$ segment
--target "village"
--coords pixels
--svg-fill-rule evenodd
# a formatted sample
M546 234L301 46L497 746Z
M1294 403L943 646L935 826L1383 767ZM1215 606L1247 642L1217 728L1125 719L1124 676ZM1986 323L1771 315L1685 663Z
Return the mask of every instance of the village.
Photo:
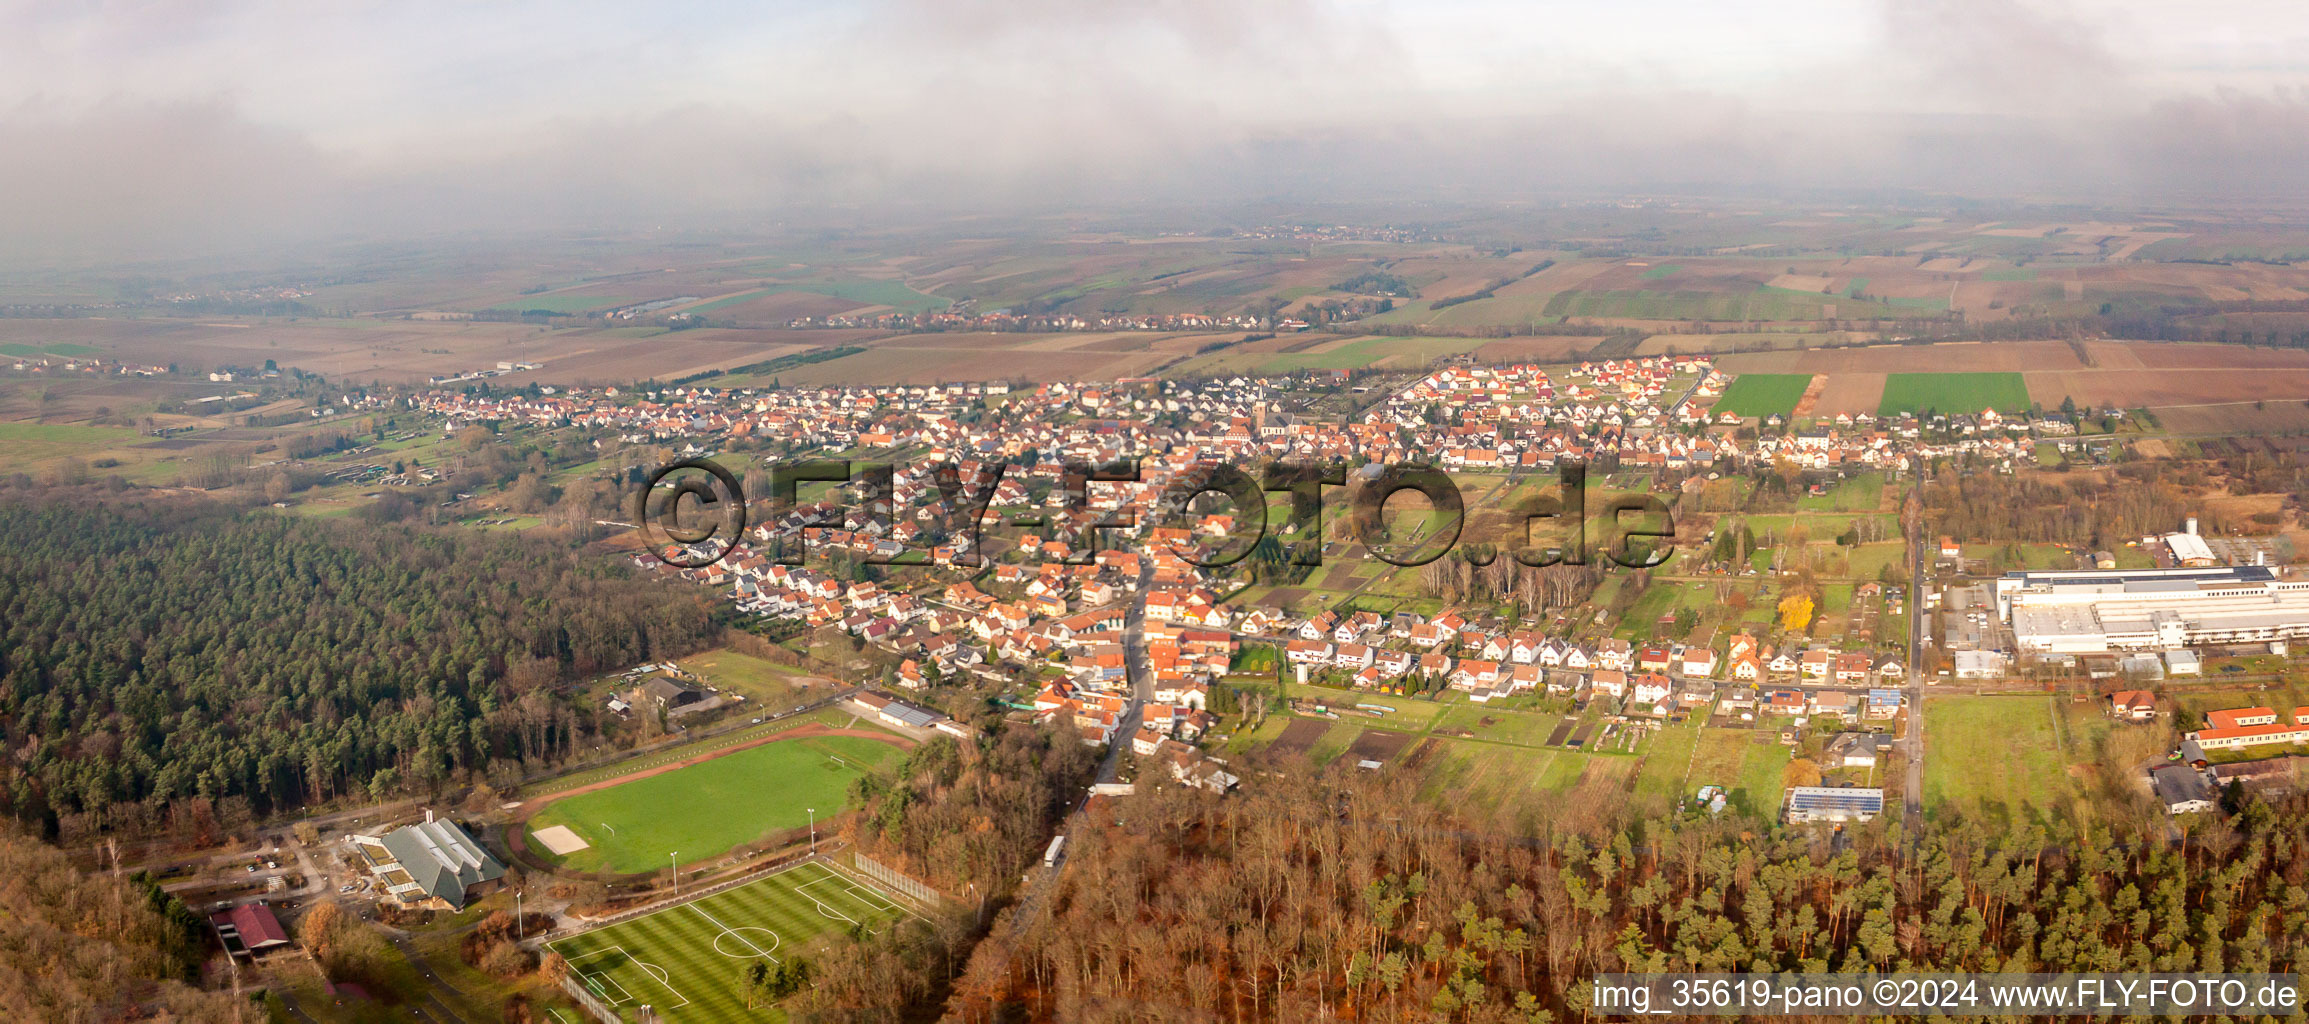
M1125 776L1139 763L1164 765L1174 781L1223 789L1243 776L1245 754L1305 746L1278 737L1269 717L1341 721L1389 718L1390 700L1420 699L1539 715L1545 750L1638 753L1667 724L1709 720L1757 732L1809 767L1789 772L1779 813L1794 820L1865 821L1885 806L1876 767L1913 715L1909 625L1937 619L1926 677L1973 683L2005 679L2017 667L2010 641L1983 643L1991 584L1957 581L1911 610L1896 539L1870 533L1838 538L1852 558L1823 567L1843 580L1815 589L1831 628L1780 622L1763 569L1812 572L1822 551L1791 528L1768 562L1723 557L1724 522L1656 583L1606 574L1594 598L1548 616L1483 597L1421 600L1357 538L1342 534L1333 493L1313 523L1290 517L1268 532L1336 564L1298 574L1197 564L1231 536L1241 515L1178 506L1218 465L1279 461L1355 465L1424 462L1446 468L1479 510L1529 493L1569 462L1605 467L1606 479L1693 497L1723 474L1794 470L1810 481L1806 507L1863 510L1919 460L1954 458L2008 473L2075 429L2059 412L1744 417L1721 400L1732 380L1701 357L1648 357L1556 367L1448 365L1397 380L1324 374L1183 381L809 388L725 387L345 395L348 405L439 414L449 427L520 423L616 430L622 442L688 458L744 450L759 459L846 456L892 463L887 493L838 484L771 511L734 550L698 545L680 569L644 551L634 565L720 590L737 610L798 629L835 631L873 653L881 684L923 695L966 683L1009 713L1063 722L1090 745L1123 751ZM1136 479L1100 480L1070 495L1063 467L1135 461ZM1757 611L1693 615L1725 590ZM1134 689L1133 645L1144 645L1146 693ZM1696 784L1679 790L1680 803L1717 804ZM1862 517L1798 519L1860 531ZM1966 570L1962 552L1941 551L1944 573Z

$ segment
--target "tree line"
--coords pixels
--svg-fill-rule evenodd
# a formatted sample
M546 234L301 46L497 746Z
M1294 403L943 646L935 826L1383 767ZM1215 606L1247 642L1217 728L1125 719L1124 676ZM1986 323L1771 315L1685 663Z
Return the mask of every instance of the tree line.
M216 947L204 921L147 881L78 873L61 851L13 832L0 832L0 967L0 1011L15 1020L73 1022L112 1020L191 1021L258 1020L264 1010L227 994L192 988L200 961Z
M149 826L183 809L225 804L260 813L340 797L384 799L470 781L497 765L565 759L594 741L591 719L555 697L554 683L699 649L719 632L704 596L690 588L656 587L609 561L504 534L355 523L235 510L201 499L83 490L0 494L0 730L14 755L0 772L7 812L50 833L83 838L113 826Z
M2162 817L2133 831L2071 820L1949 819L1912 838L1884 818L1839 840L1827 831L1762 825L1749 818L1686 816L1579 827L1565 814L1533 832L1477 830L1417 791L1417 778L1287 771L1226 799L1174 787L1125 799L1071 836L1070 867L1012 955L974 960L943 1007L947 1021L1461 1021L1491 1024L1594 1020L1584 981L1598 972L1831 971L2293 971L2309 920L2309 804L2298 798L2185 821L2180 839L2168 838Z

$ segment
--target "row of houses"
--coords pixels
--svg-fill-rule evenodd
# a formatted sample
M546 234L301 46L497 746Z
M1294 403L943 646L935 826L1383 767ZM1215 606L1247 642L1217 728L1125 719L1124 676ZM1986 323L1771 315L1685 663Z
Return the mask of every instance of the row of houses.
M1354 673L1359 683L1398 678L1415 673L1431 678L1471 672L1468 689L1495 676L1502 666L1589 672L1633 672L1670 674L1688 679L1721 679L1751 683L1782 679L1852 686L1903 680L1907 673L1905 659L1821 646L1775 650L1748 633L1732 635L1722 656L1711 647L1676 643L1637 644L1611 637L1588 644L1527 630L1490 634L1469 628L1464 619L1449 610L1430 621L1402 615L1385 624L1368 612L1344 618L1328 611L1301 624L1283 646L1285 660L1313 670L1338 669ZM1461 658L1474 667L1462 669Z

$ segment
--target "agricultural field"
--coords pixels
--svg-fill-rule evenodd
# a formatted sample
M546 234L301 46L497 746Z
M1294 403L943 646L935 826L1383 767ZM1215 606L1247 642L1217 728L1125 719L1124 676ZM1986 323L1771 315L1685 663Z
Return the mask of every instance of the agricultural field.
M563 956L572 975L604 1002L626 1014L646 1006L667 1024L720 1024L786 1019L777 1009L750 1007L744 980L753 963L777 964L807 954L820 939L855 929L875 934L906 913L891 897L852 874L814 859L752 882L622 922L551 942L549 948Z
M846 342L866 348L863 352L783 370L775 375L785 385L936 383L969 380L1095 380L1149 373L1193 354L1201 346L1241 335L1171 334L1154 332L1072 333L960 333L904 334ZM817 335L832 332L788 332Z
M700 862L765 835L807 825L807 808L815 808L822 821L844 807L852 779L897 763L903 752L896 742L850 735L789 736L700 762L550 801L525 823L531 848L543 855L547 848L539 833L559 825L586 845L552 856L558 867L573 871L645 872L659 868L671 851Z
M1642 356L1697 353L1720 354L1815 348L1846 342L1854 336L1846 332L1789 331L1735 332L1704 334L1659 334L1648 337L1637 346L1634 354Z
M1932 411L1944 414L1974 413L1991 408L2008 415L2026 410L2030 406L2029 389L2023 375L2017 372L1966 373L1893 373L1888 375L1877 414L1883 416Z
M1729 412L1743 417L1758 418L1774 415L1785 417L1792 413L1813 378L1808 374L1790 373L1786 374L1742 374L1733 381L1711 409L1718 414Z
M632 303L635 297L628 295L591 295L573 292L563 293L543 293L524 296L488 307L495 310L522 312L533 310L546 310L556 314L579 314L600 309L607 309Z
M0 422L0 470L13 471L35 469L57 460L73 457L87 457L112 447L137 445L139 435L133 428L64 424L43 424L19 422Z
M628 383L653 377L665 379L756 362L777 355L885 336L887 332L844 330L743 330L708 328L671 332L658 326L548 326L544 324L368 318L298 319L238 318L199 322L157 318L50 320L0 318L0 345L77 346L94 349L104 358L200 370L224 366L256 367L271 359L281 367L302 369L349 382L421 383L427 379L494 367L498 361L535 362L543 368L491 378L496 385ZM241 386L201 384L212 394Z

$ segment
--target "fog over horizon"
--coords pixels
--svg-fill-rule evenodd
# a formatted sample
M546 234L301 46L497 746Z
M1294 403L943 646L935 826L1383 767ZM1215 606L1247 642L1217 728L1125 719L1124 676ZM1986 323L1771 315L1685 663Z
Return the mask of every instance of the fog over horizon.
M0 257L122 258L335 239L409 237L430 232L742 225L834 205L893 204L960 211L1167 203L1518 197L1591 192L1909 190L2152 207L2204 203L2294 207L2309 187L2309 12L2299 4L1881 2L1544 4L1179 0L1084 4L1047 0L881 0L860 4L497 5L162 3L32 3L0 7Z

